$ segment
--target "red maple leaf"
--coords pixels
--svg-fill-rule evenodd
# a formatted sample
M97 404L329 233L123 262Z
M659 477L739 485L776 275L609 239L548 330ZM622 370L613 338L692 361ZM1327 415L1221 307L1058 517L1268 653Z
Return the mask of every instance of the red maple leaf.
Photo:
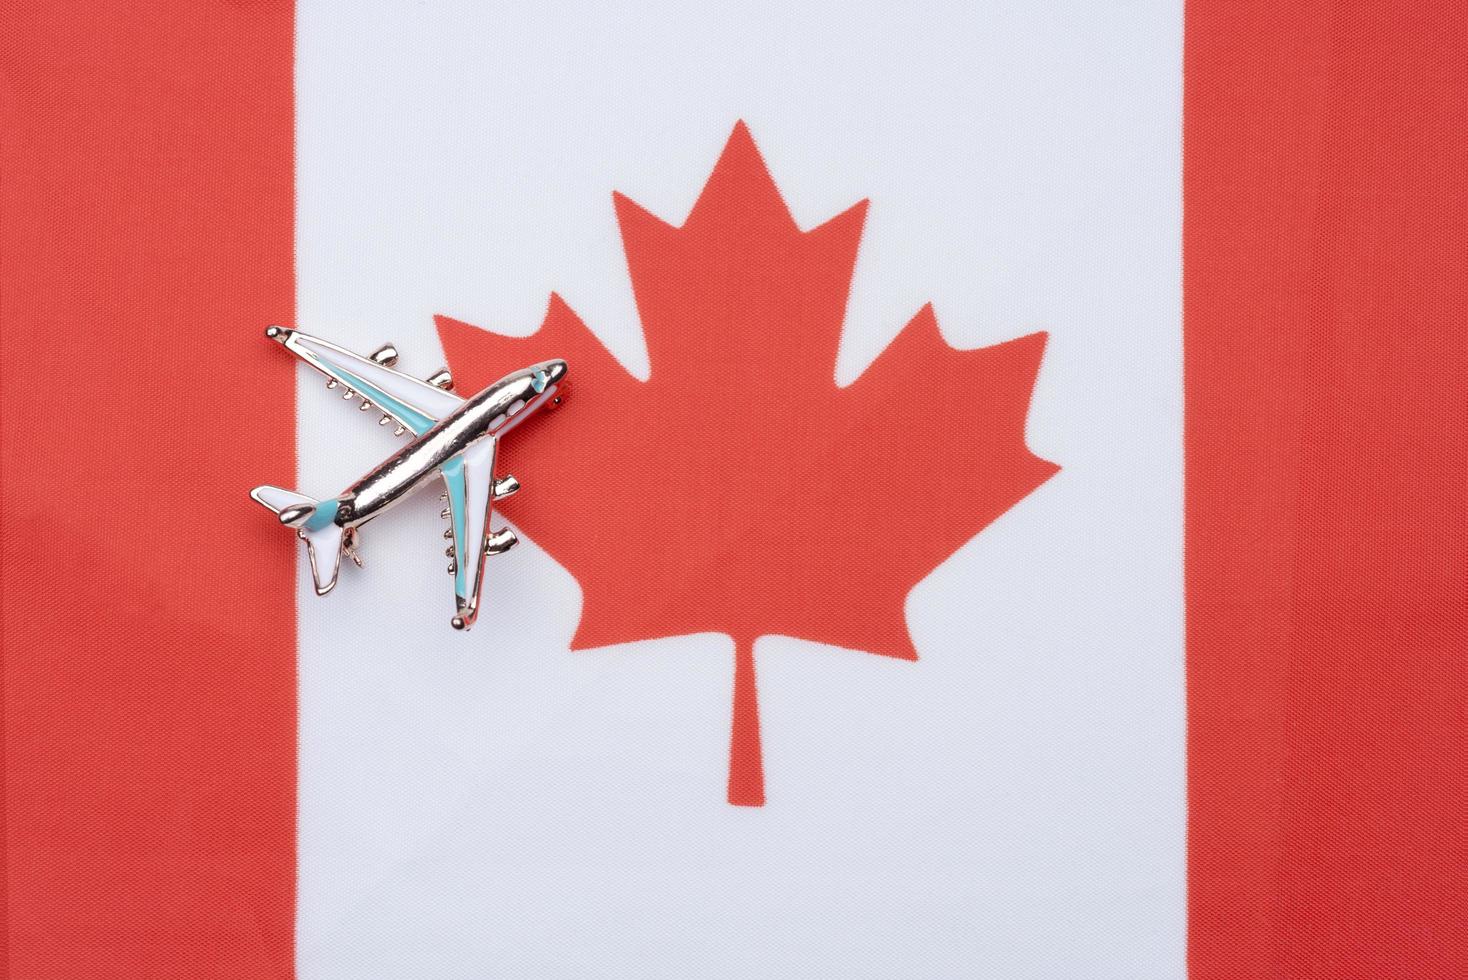
M739 123L684 225L675 228L618 193L613 198L651 365L647 383L629 375L559 296L552 294L542 328L525 339L500 336L442 316L436 321L453 372L472 390L516 365L559 356L570 364L568 407L545 420L536 439L508 440L501 464L527 487L506 505L505 514L577 578L585 599L572 650L677 635L720 631L735 640L733 724L728 793L731 804L762 805L764 793L753 648L756 638L775 633L914 661L917 657L903 617L906 596L934 567L1058 470L1025 447L1025 420L1046 336L1041 332L977 350L954 350L943 341L931 306L924 306L858 380L842 389L833 382L836 354L867 201L804 233L797 227L744 124Z

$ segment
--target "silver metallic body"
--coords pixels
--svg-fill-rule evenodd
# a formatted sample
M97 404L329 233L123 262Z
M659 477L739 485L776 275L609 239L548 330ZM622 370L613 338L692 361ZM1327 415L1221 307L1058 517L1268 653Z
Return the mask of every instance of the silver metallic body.
M336 523L345 527L357 526L377 516L405 498L439 471L441 466L480 440L491 436L498 438L532 413L526 409L548 386L558 384L567 367L563 361L548 361L516 372L492 384L469 400L454 414L443 419L424 435L405 446L344 491L344 506L337 512ZM550 382L538 392L534 386L537 372Z

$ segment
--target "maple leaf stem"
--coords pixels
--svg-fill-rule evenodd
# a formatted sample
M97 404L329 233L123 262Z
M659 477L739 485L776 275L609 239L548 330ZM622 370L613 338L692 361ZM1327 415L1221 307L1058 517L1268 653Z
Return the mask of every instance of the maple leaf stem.
M753 639L735 638L734 684L728 784L728 802L737 806L763 806L765 802L764 779L753 644Z

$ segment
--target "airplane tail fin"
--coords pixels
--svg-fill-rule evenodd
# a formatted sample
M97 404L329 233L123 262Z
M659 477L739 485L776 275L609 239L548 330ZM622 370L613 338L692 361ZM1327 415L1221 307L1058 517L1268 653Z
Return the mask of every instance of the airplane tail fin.
M334 522L339 500L321 501L303 494L277 487L266 485L252 489L250 496L277 516L283 525L296 529L299 537L305 541L316 593L323 596L334 588L340 571L341 559L349 544L347 529Z

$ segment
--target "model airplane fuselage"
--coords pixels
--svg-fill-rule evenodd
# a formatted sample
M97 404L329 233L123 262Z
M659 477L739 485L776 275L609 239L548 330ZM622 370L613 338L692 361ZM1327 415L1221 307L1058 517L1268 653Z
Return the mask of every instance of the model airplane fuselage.
M560 404L558 390L568 368L563 360L550 360L507 375L466 400L452 393L446 371L425 382L393 369L397 353L389 346L366 358L298 331L272 325L265 333L328 377L328 387L344 386L344 398L362 397L361 411L376 407L383 412L381 423L397 422L397 435L411 429L415 438L333 499L318 500L278 487L259 486L250 494L305 540L317 594L324 595L335 586L343 556L356 558L357 528L394 506L436 475L444 479L445 516L451 520L450 571L455 577L456 610L451 625L462 630L472 625L479 611L485 558L508 550L516 542L513 532L488 528L494 503L520 487L512 476L493 477L498 440L539 408Z

